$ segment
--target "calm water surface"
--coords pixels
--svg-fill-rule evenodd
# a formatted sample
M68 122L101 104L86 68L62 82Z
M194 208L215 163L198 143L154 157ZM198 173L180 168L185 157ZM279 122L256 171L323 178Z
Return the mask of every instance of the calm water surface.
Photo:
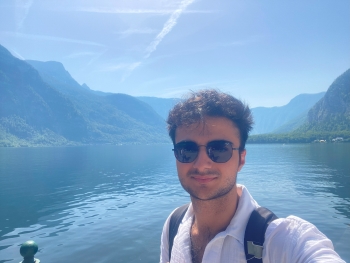
M0 148L0 262L18 262L22 259L19 253L19 245L27 240L35 240L39 246L39 251L36 256L43 262L147 262L157 262L159 258L160 235L164 221L170 212L177 206L189 201L189 197L182 189L177 179L174 157L170 145L123 146L103 146L48 148ZM349 242L350 244L350 144L306 144L304 145L247 145L247 163L239 175L238 182L246 185L259 204L268 207L280 217L284 217L293 214L312 222L333 241L336 250L344 260L350 262Z

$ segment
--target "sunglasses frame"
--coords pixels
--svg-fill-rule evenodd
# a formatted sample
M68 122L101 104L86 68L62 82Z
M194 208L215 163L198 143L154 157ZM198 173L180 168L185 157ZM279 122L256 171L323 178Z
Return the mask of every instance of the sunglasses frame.
M172 149L177 160L181 163L191 163L195 161L198 157L199 153L199 148L201 147L205 147L207 156L214 162L217 163L225 163L229 161L232 157L232 152L235 150L240 150L239 146L238 148L233 147L233 143L229 141L225 140L212 140L214 141L210 141L205 145L200 145L193 141L183 141L179 142L174 145L174 149ZM212 155L211 154L212 149L211 148L210 144L216 143L214 142L224 143L222 144L226 146L228 145L230 146L232 150L228 159L227 160L218 162L217 160L214 160ZM190 156L191 161L183 161L183 157L181 160L178 152L180 151L179 146L185 143L191 143L196 146L196 156L191 158ZM209 149L208 147L209 144Z

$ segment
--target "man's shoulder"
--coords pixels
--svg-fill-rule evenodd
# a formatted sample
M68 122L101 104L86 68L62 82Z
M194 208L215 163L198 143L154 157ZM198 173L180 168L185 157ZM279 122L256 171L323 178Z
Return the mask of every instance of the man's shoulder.
M279 218L273 221L269 226L266 232L266 236L279 234L280 233L291 235L293 235L304 234L301 232L308 230L312 230L316 232L319 232L323 237L324 235L317 228L317 227L308 221L305 220L299 217L292 215L289 216L285 218Z
M265 233L264 256L267 262L274 262L274 260L284 259L287 262L294 262L297 258L299 262L309 262L310 259L314 259L317 262L343 262L334 250L332 242L313 224L301 218L292 215L285 218L280 218L271 222Z

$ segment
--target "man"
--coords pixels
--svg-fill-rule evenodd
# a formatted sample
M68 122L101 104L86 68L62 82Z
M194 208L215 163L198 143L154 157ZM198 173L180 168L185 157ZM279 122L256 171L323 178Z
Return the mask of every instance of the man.
M251 213L259 206L244 186L236 184L237 174L245 164L246 151L245 144L253 122L250 109L240 101L230 95L213 90L204 90L193 94L186 100L178 104L171 110L167 121L169 134L173 142L178 176L182 186L190 195L192 201L180 224L171 249L171 260L169 256L169 225L170 215L164 226L161 241L161 251L160 262L180 263L185 262L192 263L246 262L243 240L246 226ZM332 242L325 236L312 224L294 216L273 220L265 231L265 239L262 258L264 263L281 262L343 262L333 248Z

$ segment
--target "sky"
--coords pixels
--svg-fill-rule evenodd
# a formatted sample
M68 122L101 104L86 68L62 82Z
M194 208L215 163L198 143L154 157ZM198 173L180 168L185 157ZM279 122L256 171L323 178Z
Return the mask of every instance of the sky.
M125 93L134 96L149 96L167 98L180 97L190 91L207 88L215 88L228 93L246 102L252 107L262 106L269 107L286 105L294 96L303 93L316 93L325 91L337 77L350 67L350 0L344 0L215 0L35 0L0 0L0 43L18 58L43 61L59 61L79 84L86 83L91 89L116 93Z

